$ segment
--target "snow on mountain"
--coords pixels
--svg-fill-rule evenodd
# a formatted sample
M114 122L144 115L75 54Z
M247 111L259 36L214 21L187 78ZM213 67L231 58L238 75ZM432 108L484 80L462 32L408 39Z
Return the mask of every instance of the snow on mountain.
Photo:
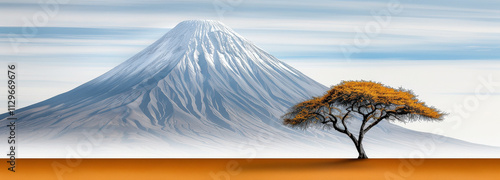
M301 101L321 94L328 89L262 50L220 22L207 20L192 20L182 22L158 40L137 54L108 72L70 91L17 111L19 119L17 126L19 130L20 155L24 157L64 157L74 151L85 157L284 157L356 157L356 150L349 139L331 130L314 129L305 131L284 127L278 119L288 108ZM500 155L497 148L478 145L440 136L413 131L385 122L367 133L365 147L369 157L409 157L412 151L422 149L425 157L475 157ZM6 113L0 117L3 124L7 124Z

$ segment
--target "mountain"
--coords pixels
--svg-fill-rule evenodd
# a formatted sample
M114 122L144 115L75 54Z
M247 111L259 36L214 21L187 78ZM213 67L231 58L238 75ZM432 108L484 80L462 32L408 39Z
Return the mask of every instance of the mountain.
M306 131L291 129L282 125L279 118L288 108L301 101L324 93L328 88L313 80L259 48L220 22L207 20L191 20L180 23L158 40L137 54L108 72L72 90L31 106L18 110L17 115L19 119L17 124L21 146L19 150L23 156L50 156L63 157L69 153L87 157L243 157L249 156L268 157L355 157L356 152L350 140L330 130L315 129ZM494 148L469 143L457 140L409 130L384 122L367 134L366 147L368 155L383 157L407 157L410 150L417 149L428 141L434 143L435 148L427 156L446 156L461 155L462 151L449 152L449 149L462 149L466 152L472 150L498 151ZM7 123L5 114L0 117L3 123ZM469 153L464 156L475 155L481 156L485 154ZM357 125L355 121L350 125ZM440 137L437 142L435 137Z

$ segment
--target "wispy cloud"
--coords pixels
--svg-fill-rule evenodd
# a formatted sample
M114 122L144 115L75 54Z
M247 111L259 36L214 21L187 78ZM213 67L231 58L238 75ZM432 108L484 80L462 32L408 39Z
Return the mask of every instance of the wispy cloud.
M392 1L333 1L317 0L309 2L293 1L285 3L277 0L270 1L244 1L236 6L231 6L224 15L222 21L252 41L279 57L288 51L298 56L308 56L320 58L335 58L342 56L341 48L344 44L353 42L356 36L356 29L364 28L367 23L374 20L373 13L384 9ZM482 51L490 51L497 52L500 40L500 10L491 7L499 3L487 1L464 2L449 4L426 1L413 2L400 0L403 12L391 17L390 24L375 37L367 48L363 48L354 58L369 58L373 56L378 59L384 58L421 59L422 51L430 51L428 59L450 56L456 51L469 54L464 58L476 57L489 59L500 58L500 53L493 53L486 56L477 54ZM184 19L221 19L214 6L214 1L123 1L83 1L75 0L59 7L58 14L49 20L45 27L51 27L52 38L73 39L80 37L93 40L95 46L115 46L111 52L118 52L121 47L124 52L131 50L121 45L108 43L121 34L123 40L132 41L142 38L144 42L150 42ZM0 26L4 34L0 36L0 41L5 43L10 40L5 35L10 33L21 34L4 27L21 28L26 25L26 19L30 20L38 11L43 11L38 2L32 1L10 1L0 2L0 16L11 17L1 21ZM42 33L44 27L38 27L39 33L31 39L47 38L47 34ZM60 46L53 39L45 45ZM98 34L94 32L107 28L107 33ZM32 54L39 52L32 48L25 48L24 52L33 50ZM144 29L164 29L165 31L148 31ZM33 40L28 43L43 43L38 40ZM77 52L72 46L67 52ZM327 54L327 56L321 57L316 54ZM82 51L86 51L89 47L82 47ZM97 51L94 53L106 53L106 51ZM82 46L93 45L89 42ZM395 51L397 56L390 55ZM122 31L129 28L130 32ZM467 48L472 46L482 48ZM85 31L77 29L82 27Z
M26 25L38 14L46 13L42 6L45 1L25 0L5 0L0 3L0 17L4 17L0 23L0 56L4 62L14 59L23 63L46 62L56 66L64 62L73 63L93 62L97 68L104 63L112 67L129 57L160 37L179 22L188 19L213 19L220 20L251 41L282 60L292 62L296 59L322 61L333 61L344 58L341 48L347 43L353 43L357 34L357 29L361 29L375 18L373 14L385 9L392 2L399 2L403 8L400 14L391 15L389 25L383 28L377 36L372 38L370 43L351 58L356 59L382 60L386 59L411 60L500 59L500 2L487 0L473 1L454 1L450 0L438 1L425 0L413 1L402 0L398 1L380 0L373 1L325 0L299 1L265 0L244 0L239 3L227 5L222 14L214 8L215 0L161 1L157 0L135 1L107 0L72 0L58 6L57 13L41 26ZM20 44L18 52L12 49L12 38L23 38L23 28L28 27L37 29L35 33Z

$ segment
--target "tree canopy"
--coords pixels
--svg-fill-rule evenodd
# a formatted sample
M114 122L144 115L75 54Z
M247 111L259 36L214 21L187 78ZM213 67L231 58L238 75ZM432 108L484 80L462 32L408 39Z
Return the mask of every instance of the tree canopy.
M294 106L282 117L284 124L293 127L306 128L313 124L330 126L336 130L349 136L356 146L360 156L357 158L367 158L361 144L364 134L373 127L383 120L396 120L404 122L408 122L418 120L442 120L444 114L435 108L427 106L425 103L420 101L412 91L401 88L396 89L379 83L368 81L343 81L326 92L325 96L317 97L301 102ZM347 120L357 119L361 119L362 122L359 133L357 138L350 132L346 124Z

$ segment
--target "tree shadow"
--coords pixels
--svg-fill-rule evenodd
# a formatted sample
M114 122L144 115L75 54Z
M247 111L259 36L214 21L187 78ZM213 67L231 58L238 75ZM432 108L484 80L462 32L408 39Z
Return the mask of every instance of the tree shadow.
M363 167L365 162L370 160L365 159L281 159L277 162L272 160L256 160L260 162L252 161L247 164L243 165L243 169L254 170L294 170L315 169L320 169L324 168L331 169L346 169Z

